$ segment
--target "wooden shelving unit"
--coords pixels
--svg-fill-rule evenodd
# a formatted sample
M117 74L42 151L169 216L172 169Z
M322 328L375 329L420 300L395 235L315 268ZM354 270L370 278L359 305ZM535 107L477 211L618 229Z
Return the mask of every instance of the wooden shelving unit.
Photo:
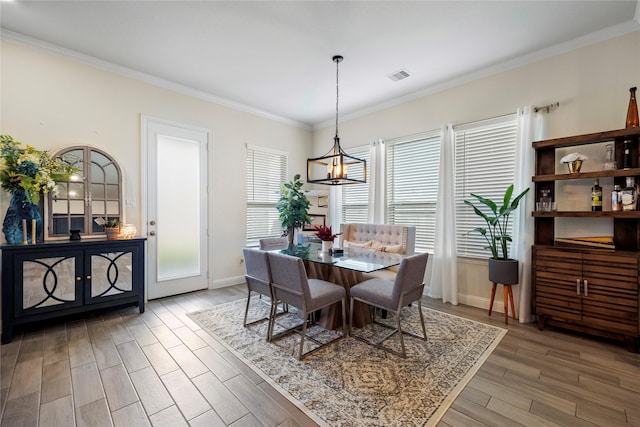
M540 330L547 324L586 333L625 341L629 350L638 352L640 347L639 276L640 261L640 211L607 211L533 211L535 224L535 242L532 253L533 303ZM533 147L536 151L536 175L532 177L536 196L542 189L549 190L553 200L557 199L555 182L560 181L602 178L613 178L615 183L624 186L625 177L633 176L640 183L640 128L630 128L533 142ZM570 174L556 174L556 149L605 142L614 142L617 165L622 165L624 141L631 141L633 157L631 168ZM585 249L555 246L555 218L588 218L613 220L615 250L591 248Z

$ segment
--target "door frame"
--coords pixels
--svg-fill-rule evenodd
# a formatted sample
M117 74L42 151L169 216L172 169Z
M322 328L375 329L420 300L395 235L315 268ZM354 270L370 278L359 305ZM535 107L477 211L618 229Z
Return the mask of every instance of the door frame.
M141 235L148 239L148 187L149 183L147 162L148 154L148 149L147 145L148 137L148 131L150 123L172 126L205 133L207 137L206 161L207 179L207 216L206 221L207 227L206 240L205 244L207 248L207 289L212 289L212 284L214 257L211 242L213 231L214 218L213 209L213 178L214 174L213 151L213 131L214 130L147 115L140 114L140 136L141 156L140 160L141 204L140 202ZM145 273L144 278L145 302L148 301L149 273L149 251L146 250L144 260Z

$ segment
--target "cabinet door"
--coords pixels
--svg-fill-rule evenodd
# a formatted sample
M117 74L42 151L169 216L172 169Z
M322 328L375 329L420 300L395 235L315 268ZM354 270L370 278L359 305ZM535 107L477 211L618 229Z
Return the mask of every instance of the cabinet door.
M139 245L119 245L117 246L109 246L99 249L89 249L85 251L85 303L87 304L132 297L138 295L139 286L143 286L138 281L140 261Z
M603 330L628 335L638 335L638 256L628 256L584 253L583 258L583 277L586 282L583 291L583 320L586 325Z
M14 257L14 297L15 317L19 317L55 311L65 308L82 305L82 251L70 251L58 250L53 253L41 252L19 254Z
M537 249L535 253L535 297L536 315L541 316L549 316L561 321L576 323L581 321L582 309L581 292L580 288L582 277L582 254L551 249Z

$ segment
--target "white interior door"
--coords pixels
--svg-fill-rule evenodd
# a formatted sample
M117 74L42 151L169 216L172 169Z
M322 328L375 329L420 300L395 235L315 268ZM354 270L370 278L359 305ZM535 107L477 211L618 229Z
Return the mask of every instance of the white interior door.
M143 117L143 137L146 141L146 192L147 278L147 299L153 299L208 288L208 235L207 146L210 132Z

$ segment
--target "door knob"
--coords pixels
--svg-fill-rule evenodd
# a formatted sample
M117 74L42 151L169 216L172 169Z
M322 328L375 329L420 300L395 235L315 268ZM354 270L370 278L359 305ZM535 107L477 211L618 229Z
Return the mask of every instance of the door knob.
M150 230L149 235L154 236L156 234L155 231L151 231Z

